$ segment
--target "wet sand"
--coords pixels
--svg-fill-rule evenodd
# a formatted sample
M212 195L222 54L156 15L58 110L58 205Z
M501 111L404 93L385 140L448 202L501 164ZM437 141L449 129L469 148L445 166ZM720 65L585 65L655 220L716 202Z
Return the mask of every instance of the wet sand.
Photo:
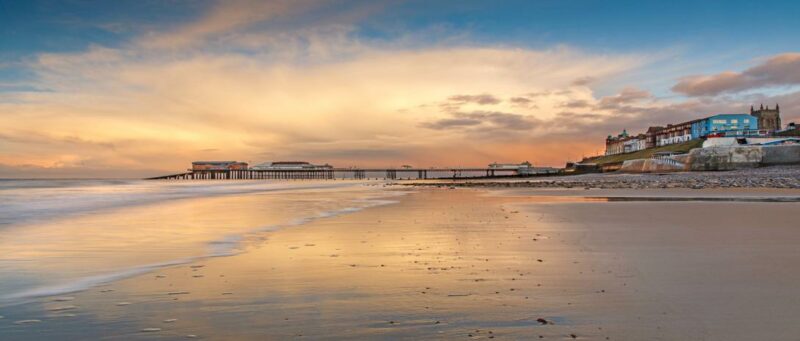
M0 334L3 339L176 339L195 338L231 340L250 339L551 339L773 340L797 339L800 328L795 322L800 301L800 271L793 266L799 261L798 202L608 201L603 197L641 195L642 191L546 191L526 189L502 192L465 189L421 188L394 203L265 234L260 240L252 240L241 254L173 267L61 297L42 298L37 303L0 309ZM765 197L777 195L773 192L719 190L706 195ZM682 198L683 193L656 191L651 196ZM792 197L800 193L789 191L777 194Z

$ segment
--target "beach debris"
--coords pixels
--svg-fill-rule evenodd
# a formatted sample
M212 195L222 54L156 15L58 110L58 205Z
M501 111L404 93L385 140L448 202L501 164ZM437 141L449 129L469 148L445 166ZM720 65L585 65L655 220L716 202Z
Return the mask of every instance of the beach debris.
M464 294L448 294L448 297L462 297L469 296L472 294L466 293Z
M233 295L233 293L231 292L223 292L222 295Z
M312 247L316 245L314 244L309 243L304 245L307 247Z
M120 302L115 305L119 306L126 306L132 304L129 302Z
M74 300L74 297L57 297L52 300L52 301L59 302L71 301Z
M537 259L537 262L543 262L543 260L541 259Z
M577 335L573 333L574 334L570 334L570 337L574 339L578 338L577 337Z
M204 277L204 275L193 275L194 278L200 278Z
M156 275L155 278L166 278L166 276L164 275Z
M294 250L292 249L297 249L300 247L298 246L292 246L288 248Z
M64 311L68 310L77 309L77 306L71 305L68 305L64 306L60 306L54 307L47 309L50 311L58 312L59 311Z
M537 318L537 320L536 321L542 325L552 324L552 322L547 320L543 318Z
M104 289L106 290L102 290L99 292L104 293L112 292L115 290L111 289Z
M190 293L187 291L176 291L174 292L168 292L167 295L185 295Z
M175 318L171 319L167 319L162 321L164 323L172 323L177 321L177 319L173 319Z
M158 332L162 330L161 328L144 328L139 331L141 332Z
M26 320L19 320L14 322L14 324L22 325L23 324L29 324L40 323L43 321L36 319L30 319Z

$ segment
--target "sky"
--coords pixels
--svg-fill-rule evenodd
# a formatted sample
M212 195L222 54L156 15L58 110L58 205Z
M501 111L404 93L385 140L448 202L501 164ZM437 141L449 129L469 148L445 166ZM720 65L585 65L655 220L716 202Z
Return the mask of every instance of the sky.
M452 166L483 166L492 162L530 162L538 166L556 166L603 152L605 136L623 131L642 132L649 126L676 123L720 113L746 113L751 106L780 104L783 122L800 121L800 1L636 1L584 0L522 1L250 1L246 0L26 1L0 0L0 178L144 177L184 171L195 160L234 160L252 162L301 160L343 167Z

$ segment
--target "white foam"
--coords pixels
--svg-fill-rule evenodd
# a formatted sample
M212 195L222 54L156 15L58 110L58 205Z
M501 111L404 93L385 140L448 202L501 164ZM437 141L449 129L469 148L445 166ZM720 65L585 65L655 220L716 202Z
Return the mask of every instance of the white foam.
M158 269L191 263L203 259L211 257L222 257L235 255L241 252L241 244L244 239L245 235L277 231L284 228L304 225L320 219L330 218L360 211L368 208L392 204L398 201L382 199L386 197L403 195L408 192L390 192L383 195L355 200L359 205L328 211L320 212L312 216L296 218L284 224L268 225L254 229L244 235L227 235L220 239L208 243L208 253L203 256L180 259L133 267L120 271L78 279L71 282L31 289L3 296L0 296L0 305L25 303L37 298L56 296L78 292L109 283L151 272ZM312 185L308 188L317 188Z

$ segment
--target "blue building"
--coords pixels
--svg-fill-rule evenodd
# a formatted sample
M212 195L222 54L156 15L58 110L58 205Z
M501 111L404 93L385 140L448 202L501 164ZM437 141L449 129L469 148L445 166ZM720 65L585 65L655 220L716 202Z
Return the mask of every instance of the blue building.
M694 139L705 137L709 134L714 133L724 133L728 135L746 135L758 132L758 119L748 114L720 114L697 120L692 122L691 131L691 138Z

